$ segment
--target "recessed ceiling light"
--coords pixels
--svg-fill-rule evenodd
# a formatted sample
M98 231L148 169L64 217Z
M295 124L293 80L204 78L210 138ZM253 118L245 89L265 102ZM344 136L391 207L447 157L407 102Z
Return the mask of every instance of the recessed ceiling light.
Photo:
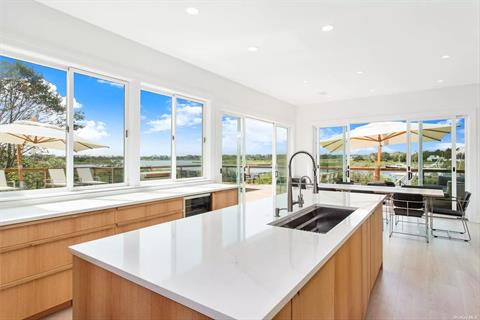
M308 81L307 80L303 80L304 85L305 84L308 84Z
M361 75L365 73L362 71L359 71L355 72L359 75Z
M448 59L451 57L448 55L442 55L441 58L444 59Z
M436 83L442 83L445 81L441 79L440 79L436 81L438 82Z
M326 25L322 27L322 31L325 32L329 32L333 30L335 28L331 25Z
M198 9L193 7L190 7L186 9L186 12L190 15L197 15L199 14L199 10Z
M256 52L260 49L259 48L255 46L251 46L246 49L250 52Z

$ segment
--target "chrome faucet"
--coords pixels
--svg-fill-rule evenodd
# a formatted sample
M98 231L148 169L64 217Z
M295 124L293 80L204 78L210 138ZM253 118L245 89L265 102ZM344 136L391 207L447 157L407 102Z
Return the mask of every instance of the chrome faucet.
M304 203L304 200L302 192L303 185L307 186L308 185L313 185L312 181L310 177L305 175L300 178L299 185L299 191L298 200L297 202L299 206L299 208L302 208ZM307 184L303 182L304 178L308 179L309 180L309 184Z
M313 168L313 182L309 177L310 183L304 185L313 185L313 193L318 193L317 175L316 170L316 163L314 158L309 152L305 151L296 151L291 157L289 161L288 168L288 189L287 198L288 196L287 211L292 213L294 204L299 204L299 207L303 207L303 196L301 193L302 181L305 176L301 177L299 182L300 192L298 199L298 201L293 202L293 196L292 175L292 171L291 164L292 166L292 161L297 155L301 154L305 154L309 156L312 162Z

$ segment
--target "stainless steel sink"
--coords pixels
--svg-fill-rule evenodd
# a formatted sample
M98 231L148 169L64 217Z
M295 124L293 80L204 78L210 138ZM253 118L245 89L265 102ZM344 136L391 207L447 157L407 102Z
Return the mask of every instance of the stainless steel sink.
M270 223L270 225L293 229L301 230L320 233L326 233L333 228L357 209L355 208L318 205L313 205L301 210L294 214Z

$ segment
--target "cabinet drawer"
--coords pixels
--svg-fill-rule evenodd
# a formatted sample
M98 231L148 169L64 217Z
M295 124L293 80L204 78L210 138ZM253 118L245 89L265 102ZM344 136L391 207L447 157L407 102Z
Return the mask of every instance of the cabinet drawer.
M212 195L212 210L216 210L235 205L239 204L238 203L238 189L230 189L232 190L228 190L216 192L215 191Z
M92 229L114 224L114 209L109 210L105 210L71 216L38 221L15 225L10 226L0 227L0 248L10 247L11 246L20 245L44 239L60 236L85 230Z
M0 253L0 259L2 266L0 269L0 288L10 282L37 275L44 273L62 266L68 265L72 263L72 256L69 251L68 247L75 244L91 240L97 239L114 234L114 230L113 226L94 232L47 242L41 243L37 245L27 246L20 249Z
M130 231L150 226L179 219L183 217L183 212L176 212L166 215L162 215L149 219L128 223L118 223L116 229L116 233L121 233Z
M0 291L0 319L23 319L31 316L66 302L72 299L72 270L68 269L48 276Z
M174 212L183 210L183 198L175 199L155 202L139 205L123 207L118 208L116 214L116 223L150 217L151 216L155 216L163 214L168 215Z

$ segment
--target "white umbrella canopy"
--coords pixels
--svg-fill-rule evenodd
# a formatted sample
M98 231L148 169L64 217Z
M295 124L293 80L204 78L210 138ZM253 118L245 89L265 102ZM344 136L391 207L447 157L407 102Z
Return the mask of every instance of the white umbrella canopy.
M407 143L407 132L408 130L406 122L376 122L361 126L350 131L350 148L354 150L364 148L377 147L377 161L374 176L374 180L380 180L380 169L382 153L382 147L387 145L402 144ZM434 124L422 123L422 142L437 141L441 141L443 137L451 132L451 126L447 124ZM327 149L328 151L333 152L340 150L343 146L343 133L324 140L320 140L320 146ZM410 123L411 142L419 142L420 131L420 127L419 123Z
M0 143L7 143L19 145L28 145L50 149L64 150L66 146L66 133L65 129L54 125L32 121L23 120L12 122L14 123L0 125ZM77 152L91 149L104 148L108 148L108 146L97 144L79 137L74 133L74 151Z
M26 145L50 149L65 150L66 146L66 129L54 125L25 120L20 120L9 124L4 124L0 125L0 143L4 143L15 144L17 147L17 157L18 175L21 188L24 184L23 165L23 147ZM104 148L108 148L108 146L97 144L81 138L74 134L74 151L77 152L91 149Z
M407 140L407 123L403 122L377 122L358 127L350 131L350 149L356 149L397 144L404 144ZM451 132L451 126L447 124L434 124L422 123L423 131L422 129L423 142L436 141L441 141L443 137ZM339 150L343 145L343 135L337 135L330 138L320 141L320 146L332 152ZM411 134L411 142L419 142L419 123L410 123Z

